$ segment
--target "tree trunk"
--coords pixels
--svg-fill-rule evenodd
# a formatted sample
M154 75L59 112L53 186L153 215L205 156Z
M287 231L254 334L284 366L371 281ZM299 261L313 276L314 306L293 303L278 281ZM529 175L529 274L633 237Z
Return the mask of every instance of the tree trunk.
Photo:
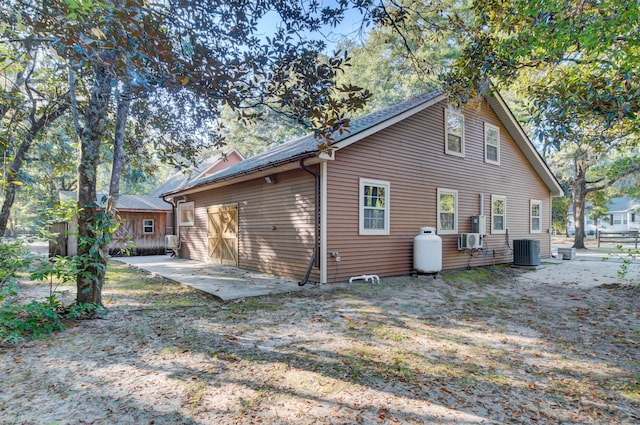
M94 80L85 114L85 123L80 135L81 148L78 173L78 255L82 263L80 272L77 277L77 303L94 303L102 306L101 294L106 266L106 247L102 242L102 230L97 202L96 182L101 141L106 128L108 110L112 87L112 78L105 66L98 63L94 67Z
M17 187L14 183L9 182L6 186L5 194L5 198L0 213L0 237L5 236L10 215L10 211L15 200L15 198ZM8 173L8 178L12 174Z
M578 165L576 179L574 185L574 194L573 192L574 200L573 204L574 210L574 220L575 234L573 248L583 249L586 248L584 243L585 235L584 223L586 196L586 176L582 167Z
M122 168L124 160L124 143L126 124L129 115L132 92L130 82L126 79L122 84L117 100L117 105L115 127L114 147L109 194L113 201L114 207L117 198L120 194L120 179L122 172Z
M45 127L56 120L65 113L69 106L68 102L64 102L50 112L42 116L37 120L32 120L31 125L14 158L9 167L8 173L6 175L5 188L5 197L0 214L0 237L5 234L18 187L14 182L21 169L26 154L30 148L38 133ZM32 112L34 115L36 106L34 104Z

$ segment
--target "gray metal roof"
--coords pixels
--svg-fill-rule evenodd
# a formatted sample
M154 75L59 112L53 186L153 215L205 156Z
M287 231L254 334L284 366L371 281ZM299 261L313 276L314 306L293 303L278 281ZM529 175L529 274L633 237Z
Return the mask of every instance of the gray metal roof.
M607 204L607 213L622 212L626 212L631 211L635 209L640 209L640 202L636 199L628 197L612 197ZM585 210L591 211L592 207L591 203L587 202L585 206ZM568 214L573 215L573 204L571 204L568 209Z
M160 197L164 193L168 192L173 191L179 188L189 181L193 176L199 174L198 172L188 173L179 172L169 177L164 183L152 190L149 194L151 196L155 196Z
M292 141L287 142L216 173L196 180L164 193L163 195L167 195L180 192L195 187L238 176L262 169L273 167L302 158L318 154L318 139L311 134ZM421 95L400 103L371 113L350 122L349 132L334 132L333 139L334 144L360 133L434 99L443 94L440 89L427 94Z
M123 211L156 211L160 212L165 211L172 211L172 205L159 197L151 196L127 195L120 195L116 203L116 209ZM60 191L60 202L66 202L75 201L77 198L77 193L72 191ZM105 194L98 194L96 202L97 205L104 206L103 200L108 196Z
M623 212L631 210L635 208L640 207L640 203L636 200L632 198L628 197L615 197L610 199L610 201L607 206L609 212Z

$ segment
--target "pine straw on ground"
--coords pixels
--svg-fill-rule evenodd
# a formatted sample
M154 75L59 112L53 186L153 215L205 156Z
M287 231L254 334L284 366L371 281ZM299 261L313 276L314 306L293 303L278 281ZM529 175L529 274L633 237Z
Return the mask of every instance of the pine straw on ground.
M640 293L634 285L620 284L587 288L563 283L541 285L526 279L526 272L503 267L447 272L437 279L426 276L386 278L380 284L326 285L301 292L221 304L197 291L145 275L119 264L110 264L110 278L103 295L110 312L105 319L70 323L67 329L46 339L0 349L0 422L4 424L353 424L357 423L496 424L628 424L640 422ZM24 283L26 294L36 284Z

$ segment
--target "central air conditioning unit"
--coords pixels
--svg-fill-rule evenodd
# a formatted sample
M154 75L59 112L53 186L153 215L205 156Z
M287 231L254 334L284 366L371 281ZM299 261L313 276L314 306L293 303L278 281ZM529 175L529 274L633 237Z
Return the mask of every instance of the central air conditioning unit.
M464 233L458 235L458 250L474 249L478 249L482 248L482 239L480 233Z
M513 240L514 266L536 266L540 265L540 240L535 240L524 239L520 240Z

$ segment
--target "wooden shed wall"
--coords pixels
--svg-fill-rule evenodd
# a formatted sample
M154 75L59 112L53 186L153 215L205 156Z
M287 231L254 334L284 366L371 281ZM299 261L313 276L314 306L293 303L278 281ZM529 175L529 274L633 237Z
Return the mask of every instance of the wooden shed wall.
M488 236L485 240L485 250L470 257L469 251L457 251L457 235L441 235L443 243L443 269L511 262L513 239L540 239L541 257L545 258L550 256L550 195L549 191L490 107L484 102L479 109L471 108L465 109L465 158L444 154L444 115L446 104L441 102L405 120L337 152L336 160L328 163L328 178L327 253L338 251L342 259L337 265L332 257L328 258L328 282L345 280L351 276L374 274L385 276L407 274L413 271L413 239L424 225L437 228L437 188L458 190L458 234L471 232L470 216L480 214L480 194L484 194L484 214L486 218ZM359 177L390 181L390 234L386 236L359 235ZM509 247L504 234L491 235L491 194L506 196L506 226L509 230ZM500 165L484 163L484 121L500 127ZM542 201L542 233L530 233L530 203L532 199Z
M148 211L144 212L119 211L118 216L121 222L120 227L115 233L109 246L109 252L113 255L125 255L122 249L126 247L129 240L135 246L129 249L131 255L148 255L163 254L165 250L165 237L167 230L167 212L152 212ZM154 220L154 232L149 234L143 233L143 221L149 219Z
M207 207L221 205L238 204L238 267L298 278L303 278L314 247L314 209L314 177L300 169L281 173L275 175L276 182L270 185L262 178L188 195L187 202L194 201L195 211L194 226L180 226L181 257L203 261L207 261ZM319 277L318 269L314 268L310 280L317 281Z

